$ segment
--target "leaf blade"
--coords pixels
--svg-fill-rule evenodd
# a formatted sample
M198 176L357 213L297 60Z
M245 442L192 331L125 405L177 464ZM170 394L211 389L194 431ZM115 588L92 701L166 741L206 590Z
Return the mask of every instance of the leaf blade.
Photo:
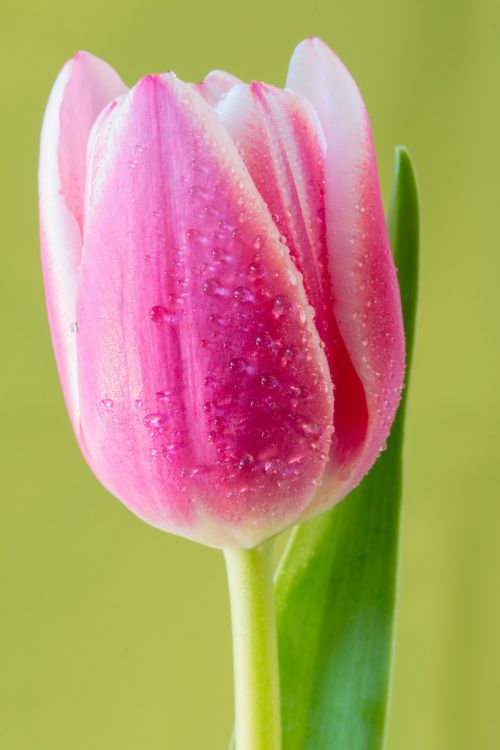
M327 513L298 527L292 536L277 574L276 587L280 660L284 750L380 750L383 742L390 678L396 592L400 502L402 482L402 444L406 390L385 451L369 474L348 499ZM418 270L419 220L416 181L410 157L405 148L397 147L395 155L392 197L389 218L390 235L399 275L407 344L407 382L414 336Z

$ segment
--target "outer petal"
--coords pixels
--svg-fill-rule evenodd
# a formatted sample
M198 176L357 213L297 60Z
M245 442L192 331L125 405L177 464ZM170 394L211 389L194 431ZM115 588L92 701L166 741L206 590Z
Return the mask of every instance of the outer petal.
M343 496L356 484L371 466L386 440L400 397L404 368L404 339L400 300L395 270L388 242L370 126L367 113L356 85L343 64L321 40L314 38L302 42L293 53L286 85L307 97L315 107L326 137L327 151L325 174L325 202L334 312L341 334L365 388L369 418L365 447L352 474L337 491ZM327 494L317 502L328 502Z
M214 545L253 544L289 525L302 512L323 472L331 438L332 395L329 374L299 274L279 238L278 233L227 132L201 96L173 76L144 78L129 94L110 121L107 146L97 164L87 215L78 310L80 327L78 348L82 431L94 469L105 485L141 517L155 525Z
M92 124L101 110L111 98L126 90L116 73L104 62L84 52L80 52L64 66L54 85L45 114L41 137L39 178L42 260L49 320L57 363L69 413L76 430L78 418L78 400L76 370L76 299L77 271L81 256L82 240L81 235L87 140Z
M238 78L227 72L219 70L215 70L208 73L204 80L196 85L197 89L210 106L215 106L220 99L229 92L231 88L241 82Z
M256 185L267 204L297 267L302 274L308 299L315 311L315 322L323 343L335 389L335 406L333 418L335 433L332 443L332 458L337 470L348 474L366 438L367 410L364 389L340 334L334 314L325 221L324 196L324 176L326 145L323 133L312 105L300 95L258 83L235 86L215 109L235 141Z

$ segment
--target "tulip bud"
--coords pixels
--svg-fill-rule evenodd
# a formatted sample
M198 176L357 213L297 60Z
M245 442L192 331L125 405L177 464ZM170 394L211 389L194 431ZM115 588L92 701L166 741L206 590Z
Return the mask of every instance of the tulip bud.
M129 92L108 64L81 52L62 69L49 100L42 132L40 171L41 243L49 319L58 367L75 434L88 463L102 483L140 517L155 526L213 546L253 546L294 523L330 507L354 487L371 466L386 440L399 400L404 368L404 342L398 288L384 221L369 122L360 94L344 66L320 40L303 41L293 54L286 90L255 83L245 85L227 73L213 72L197 87L181 81L172 73L144 77Z

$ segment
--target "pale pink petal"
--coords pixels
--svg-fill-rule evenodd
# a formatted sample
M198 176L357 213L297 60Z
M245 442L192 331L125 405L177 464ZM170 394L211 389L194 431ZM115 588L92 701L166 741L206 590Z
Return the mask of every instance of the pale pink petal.
M369 469L385 442L400 398L404 367L404 339L400 301L396 274L389 246L380 193L379 182L368 115L357 87L344 65L321 40L314 38L301 43L292 55L287 82L289 88L307 97L315 108L326 138L325 203L334 314L347 349L364 386L367 400L369 421L365 447L351 475L346 477L341 493L345 494Z
M87 147L87 159L85 193L83 211L84 217L86 217L88 208L92 201L92 191L97 180L97 174L102 161L108 150L108 140L113 137L113 130L112 125L114 117L120 113L120 107L126 95L122 95L110 101L107 105L101 112L94 123L89 135Z
M237 542L249 547L290 524L305 507L324 469L331 438L332 391L327 365L301 279L231 139L217 116L197 92L171 75L144 78L117 107L90 194L78 299L81 424L92 466L103 483L141 517L158 526L217 546Z
M204 80L194 86L207 102L210 106L215 106L219 100L229 92L232 87L241 82L238 78L227 72L219 70L215 70L208 73Z
M344 344L335 319L326 236L324 198L325 138L312 105L303 96L258 83L235 86L215 109L233 138L257 187L267 204L296 265L303 276L305 289L310 303L315 311L315 323L323 343L335 389L334 425L335 433L332 443L332 457L337 469L351 466L363 446L367 427L367 410L364 389Z
M77 430L78 402L76 371L76 335L77 329L76 304L77 271L80 260L82 244L81 234L87 138L94 120L110 99L126 89L116 74L107 64L84 52L80 52L64 66L53 87L44 118L41 138L39 180L42 260L49 320L57 363L67 405L73 424Z

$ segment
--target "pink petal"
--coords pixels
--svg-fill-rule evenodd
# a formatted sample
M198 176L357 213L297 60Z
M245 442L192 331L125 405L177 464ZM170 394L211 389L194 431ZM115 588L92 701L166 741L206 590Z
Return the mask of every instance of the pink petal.
M208 73L204 80L196 85L197 90L203 97L209 105L214 106L232 87L241 82L238 78L224 71L219 70L215 70Z
M325 195L326 215L334 314L342 337L365 389L369 419L365 446L350 477L345 477L345 484L339 492L343 495L356 484L371 466L386 440L400 397L404 368L404 339L400 301L396 274L388 242L370 126L367 113L356 85L343 64L320 39L307 39L297 47L291 59L287 83L289 88L306 96L314 106L326 137Z
M48 313L57 363L68 409L75 428L77 424L78 400L76 370L76 299L77 271L80 260L82 243L81 233L87 138L92 124L100 111L112 97L126 89L116 74L106 63L84 52L80 52L64 66L55 83L45 113L41 138L39 180L42 258Z
M249 546L287 526L302 512L324 470L331 434L332 393L328 370L301 281L264 204L221 121L197 92L171 75L144 78L118 106L97 171L88 208L78 305L80 327L78 348L82 431L93 467L103 483L140 516L152 524L217 546L238 542Z
M258 83L235 86L215 109L233 138L257 187L267 204L296 265L303 276L305 289L310 303L315 311L315 323L323 343L335 389L335 408L333 418L335 429L332 452L336 466L346 468L357 456L366 438L367 410L364 389L340 334L333 312L332 283L330 276L325 220L324 197L325 140L314 109L303 96Z

